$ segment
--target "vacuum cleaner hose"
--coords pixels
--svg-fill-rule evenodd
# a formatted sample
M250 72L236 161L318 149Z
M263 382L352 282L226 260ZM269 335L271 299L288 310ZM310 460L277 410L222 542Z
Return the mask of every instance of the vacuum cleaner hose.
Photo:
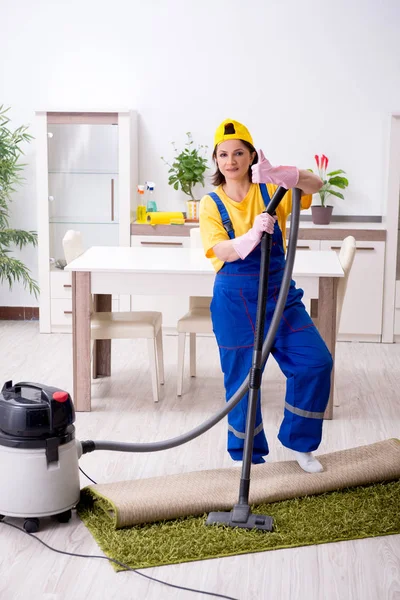
M248 390L249 374L236 392L223 408L204 422L190 431L168 440L146 443L133 443L109 441L82 441L82 454L97 450L107 450L112 451L142 453L161 451L173 448L186 443L201 435L210 429L226 416L240 401ZM300 216L301 190L294 188L292 198L292 210L290 234L285 267L278 299L268 332L262 348L262 363L263 367L268 358L285 306L291 282L296 250ZM277 205L287 191L283 188L278 188L266 210L269 214L273 214Z

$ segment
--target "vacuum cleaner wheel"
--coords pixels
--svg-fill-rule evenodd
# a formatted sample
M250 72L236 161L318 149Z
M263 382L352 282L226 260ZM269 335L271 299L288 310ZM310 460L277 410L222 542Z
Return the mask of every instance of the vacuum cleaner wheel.
M38 518L26 518L23 525L24 530L28 533L35 533L39 530L39 526L40 522Z
M60 523L66 523L70 520L72 515L72 511L70 510L68 510L54 516Z
M39 532L40 522L39 518L31 517L27 517L24 521L23 526L24 530L28 533L35 533ZM54 515L54 518L60 523L68 523L72 517L72 513L71 508L61 513ZM2 521L6 516L0 513L0 521Z

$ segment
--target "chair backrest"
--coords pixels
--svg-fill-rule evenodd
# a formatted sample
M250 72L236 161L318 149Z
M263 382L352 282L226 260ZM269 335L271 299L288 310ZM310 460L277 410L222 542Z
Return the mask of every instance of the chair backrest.
M343 241L339 254L339 260L344 272L344 277L339 279L337 293L337 316L336 314L337 332L338 332L342 312L342 308L346 290L350 271L354 260L356 249L356 239L352 236L348 236Z
M62 241L65 259L67 264L71 262L79 256L85 251L81 232L73 230L68 230L64 236Z
M191 248L201 248L203 247L201 238L200 233L200 228L195 227L197 228L191 228L190 231L190 244Z

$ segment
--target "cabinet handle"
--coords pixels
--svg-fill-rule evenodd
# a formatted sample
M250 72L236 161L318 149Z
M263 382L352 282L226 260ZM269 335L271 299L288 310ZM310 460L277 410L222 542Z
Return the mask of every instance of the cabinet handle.
M373 251L376 249L373 247L356 247L357 252L359 250L369 251ZM341 248L341 246L331 246L331 250L340 250Z
M304 249L311 250L311 247L309 246L296 246L296 249Z
M70 284L64 284L63 287L66 288L70 288L73 286Z
M141 241L140 244L146 246L152 245L169 246L183 246L183 243L181 242L164 242L150 241L152 242Z
M114 221L114 180L112 177L111 182L111 221Z
M64 311L64 314L68 315L66 314L72 314L72 311Z

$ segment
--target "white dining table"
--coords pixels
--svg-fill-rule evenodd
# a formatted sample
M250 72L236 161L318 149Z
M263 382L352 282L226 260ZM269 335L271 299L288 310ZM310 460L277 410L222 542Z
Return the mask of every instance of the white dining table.
M111 311L111 294L150 295L212 296L215 273L210 261L205 257L202 249L196 248L107 247L93 246L66 266L64 270L72 272L73 348L73 400L77 411L91 411L91 350L90 319L93 295L94 309L98 311ZM318 305L318 325L320 333L334 359L336 340L336 317L337 283L344 274L335 251L297 251L292 277L298 286L302 288L306 297L312 301L312 311ZM111 375L111 340L97 340L94 349L94 377ZM331 419L333 412L334 375L333 370L331 394L324 418Z

